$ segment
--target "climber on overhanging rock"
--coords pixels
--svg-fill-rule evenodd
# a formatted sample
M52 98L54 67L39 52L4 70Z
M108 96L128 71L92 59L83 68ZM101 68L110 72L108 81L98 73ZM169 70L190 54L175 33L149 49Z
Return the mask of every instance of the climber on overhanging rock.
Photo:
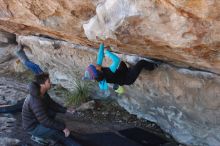
M95 80L99 82L99 87L104 96L109 96L110 94L109 90L108 89L108 83L112 83L114 84L113 89L114 89L116 93L120 94L124 93L123 85L129 85L133 84L139 75L142 69L144 68L147 70L151 71L158 67L161 63L162 62L149 62L145 60L141 60L136 63L133 67L128 68L124 61L121 61L119 57L107 50L104 51L104 44L102 43L101 42L97 56L97 60L96 65L90 64L87 68L84 75L83 80ZM108 67L103 67L102 64L104 56L108 57L112 60L112 64Z

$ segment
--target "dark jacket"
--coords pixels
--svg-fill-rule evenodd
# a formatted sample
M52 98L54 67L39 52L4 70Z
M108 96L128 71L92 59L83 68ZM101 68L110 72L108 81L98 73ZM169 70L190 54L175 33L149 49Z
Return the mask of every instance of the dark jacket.
M37 83L33 82L30 85L29 91L30 93L25 100L23 105L22 112L22 118L23 128L28 131L32 131L38 124L41 124L46 127L59 130L64 130L65 128L65 124L56 120L52 118L48 115L48 110L51 110L55 112L65 113L66 112L66 108L65 108L53 101L47 93L43 96L45 97L40 97L40 87Z

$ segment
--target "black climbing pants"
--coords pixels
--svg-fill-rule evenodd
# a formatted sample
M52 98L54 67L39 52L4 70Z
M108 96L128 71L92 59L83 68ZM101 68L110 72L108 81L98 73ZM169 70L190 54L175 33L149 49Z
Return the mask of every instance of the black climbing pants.
M143 68L147 70L151 71L158 67L158 64L151 62L149 62L145 60L140 60L140 61L136 63L137 64L132 67L128 68L128 71L125 78L125 85L128 85L133 84L138 77L140 73Z

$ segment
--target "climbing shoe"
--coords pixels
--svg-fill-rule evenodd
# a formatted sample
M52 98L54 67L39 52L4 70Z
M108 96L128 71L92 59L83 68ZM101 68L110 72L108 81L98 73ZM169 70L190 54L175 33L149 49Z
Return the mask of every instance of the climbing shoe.
M123 86L117 85L119 84L114 84L113 88L117 94L118 93L120 95L124 93L125 92Z

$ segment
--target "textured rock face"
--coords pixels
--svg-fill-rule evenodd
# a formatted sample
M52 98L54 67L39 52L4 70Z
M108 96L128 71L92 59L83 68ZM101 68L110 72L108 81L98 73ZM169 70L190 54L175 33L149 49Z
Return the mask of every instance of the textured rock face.
M2 30L0 30L0 43L12 43L16 41L16 36L13 34L6 32Z
M28 91L28 85L22 84L18 82L16 82L12 79L4 78L5 77L0 77L0 105L5 105L16 104L18 100L24 99L27 95Z
M220 54L219 50L220 24L219 17L220 19L220 2L217 0L195 0L191 1L185 0L141 0L137 1L131 0L86 0L82 1L76 0L49 0L46 2L42 0L33 1L27 0L22 0L18 1L12 0L0 0L0 28L18 34L28 34L45 35L57 38L71 41L71 42L88 46L97 46L97 44L87 39L94 40L97 34L104 33L108 38L105 43L115 46L115 50L124 53L132 53L144 56L149 56L171 61L178 62L184 65L205 69L213 72L220 73Z
M125 86L126 90L126 94L120 97L116 97L120 105L126 109L131 113L157 123L162 129L171 134L179 141L186 144L219 146L220 142L219 113L220 101L220 77L214 74L198 71L193 71L181 68L177 68L164 64L156 70L152 72L143 71L133 86ZM32 49L25 49L29 57L40 65L44 70L48 70L51 76L52 82L63 85L66 88L71 89L76 78L80 78L85 67L90 63L95 61L96 50L84 46L76 45L63 41L53 40L30 36L21 36L17 39ZM129 56L128 56L122 54L120 55L123 60L129 60ZM109 61L106 59L105 63ZM111 94L115 97L114 93Z
M141 55L148 55L169 60L178 61L197 66L203 68L207 68L212 71L219 72L220 59L219 56L219 39L220 33L219 29L220 23L219 19L220 12L216 10L220 9L220 2L213 0L197 0L193 1L179 0L154 0L156 1L146 0L137 1L129 0L124 0L120 1L114 0L108 0L101 4L97 8L97 15L90 19L89 23L84 24L85 33L89 39L94 40L96 35L100 33L104 33L109 37L116 41L121 49L125 52L130 52Z
M153 57L168 61L183 66L191 66L220 74L220 51L219 47L220 29L220 0L140 0L136 1L132 0L49 0L46 1L42 0L0 0L0 29L19 35L36 35L56 38L56 39L68 41L69 42L57 41L35 37L19 37L18 41L20 41L30 47L32 50L27 50L29 57L41 65L44 70L48 70L51 75L53 83L59 83L71 90L75 80L81 76L86 66L95 61L96 49L90 49L98 46L96 35L104 34L107 38L104 42L108 45L112 45L115 52L122 53L121 57L129 61L129 57L124 54L135 54L139 56L145 56ZM152 72L143 72L134 85L126 88L126 94L122 97L117 98L119 103L129 111L139 116L158 123L164 130L170 133L179 141L188 144L220 146L219 112L220 80L218 75L198 72L175 68L168 65L163 65L159 69ZM13 67L14 57L11 52L15 46L4 44L13 40L9 35L5 33L0 33L0 41L5 43L0 45L0 73L11 71Z
M14 71L14 69L13 65L15 61L15 56L12 54L14 54L13 51L16 46L15 45L1 44L0 42L0 74L5 74L5 73Z
M2 137L4 138L1 138L0 143L2 146L16 146L20 141L17 139L10 138L6 137Z
M74 42L79 43L86 45L95 45L87 40L86 39L83 30L82 25L87 20L95 14L95 6L92 1L88 0L81 1L77 0L49 0L46 2L43 0L32 1L28 0L23 0L19 1L13 0L6 1L4 0L0 0L0 28L12 33L21 34L27 34L44 35L61 39L70 40Z
M9 133L13 131L7 127L11 127L15 126L13 125L16 120L17 119L15 119L10 115L8 115L4 114L6 115L1 115L0 120L0 125L1 133L0 131L1 135L3 133ZM2 141L4 141L3 139ZM0 143L1 145L1 141Z

